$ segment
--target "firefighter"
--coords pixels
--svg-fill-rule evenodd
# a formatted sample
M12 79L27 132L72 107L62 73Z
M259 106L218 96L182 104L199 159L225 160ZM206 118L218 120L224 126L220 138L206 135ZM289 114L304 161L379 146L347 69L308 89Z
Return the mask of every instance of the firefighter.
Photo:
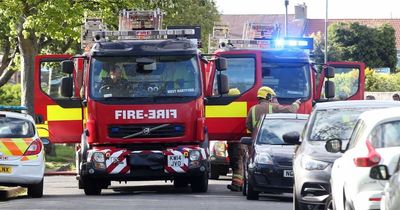
M231 184L226 187L232 191L240 191L242 190L243 180L243 165L244 147L243 145L237 142L231 142L233 143L228 143L228 153L230 162L230 166L232 169L233 174L232 175L232 179ZM229 96L233 96L240 95L240 90L237 88L230 88L230 89L227 95Z
M300 104L300 99L297 100L290 105L288 106L280 105L277 101L275 97L276 95L274 91L274 90L269 87L265 86L262 86L258 91L257 96L259 103L250 108L246 121L246 126L249 131L252 132L261 116L264 114L273 113L293 113L297 112L298 109Z
M128 96L128 81L124 78L123 77L123 72L121 68L117 65L115 65L113 69L112 67L110 71L110 76L108 77L103 78L102 84L100 89L99 90L100 93L105 94L110 94L113 96L121 97L122 96Z

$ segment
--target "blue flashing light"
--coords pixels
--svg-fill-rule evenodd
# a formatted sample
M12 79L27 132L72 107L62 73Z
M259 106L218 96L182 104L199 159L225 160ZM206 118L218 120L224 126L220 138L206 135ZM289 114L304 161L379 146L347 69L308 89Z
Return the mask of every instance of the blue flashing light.
M312 50L313 48L313 38L295 37L286 37L282 40L275 40L275 47L278 48L290 48L307 49Z
M27 110L27 108L23 106L6 106L0 105L0 111L23 111Z

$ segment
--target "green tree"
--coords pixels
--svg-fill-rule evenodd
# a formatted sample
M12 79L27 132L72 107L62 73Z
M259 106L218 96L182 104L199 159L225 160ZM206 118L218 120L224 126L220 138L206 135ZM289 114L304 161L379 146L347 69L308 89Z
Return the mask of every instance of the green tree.
M386 24L376 28L369 27L356 22L354 23L337 23L330 25L328 31L328 36L333 48L335 49L336 56L332 57L331 61L361 61L370 67L390 67L392 71L395 71L396 61L397 61L395 41L395 32L392 26Z
M0 46L7 46L7 39L10 46L18 47L20 55L20 59L22 87L22 98L21 103L28 108L29 112L33 114L33 85L34 57L40 53L48 53L55 52L62 53L66 51L73 53L77 51L80 34L80 27L83 22L84 14L90 15L94 13L99 13L111 27L117 25L117 15L120 10L126 8L136 8L153 9L157 6L166 11L165 24L199 24L204 27L203 36L211 31L212 23L217 20L218 16L215 4L212 0L153 0L149 1L143 0L98 0L88 1L66 0L3 0L0 6L0 32L7 32L0 35ZM12 61L15 50L7 54L6 58Z

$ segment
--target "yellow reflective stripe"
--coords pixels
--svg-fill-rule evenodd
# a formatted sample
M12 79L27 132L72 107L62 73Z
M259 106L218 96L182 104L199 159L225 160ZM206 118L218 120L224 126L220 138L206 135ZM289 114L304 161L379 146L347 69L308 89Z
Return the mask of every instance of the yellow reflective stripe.
M41 137L49 137L48 126L47 122L44 122L47 124L36 124L37 130L40 138Z
M205 110L206 116L206 117L211 118L221 118L240 117L247 117L247 102L232 102L231 104L227 105L207 105Z
M254 106L251 110L252 118L252 127L255 128L257 122L255 118L256 118L256 110L255 112L256 108Z
M273 113L273 108L272 104L269 104L268 111L268 113Z
M82 120L82 115L81 108L64 108L60 106L56 105L48 105L47 108L47 120L50 121L58 121L77 120Z
M4 154L8 156L11 156L12 154L10 150L5 146L1 140L0 141L0 151Z

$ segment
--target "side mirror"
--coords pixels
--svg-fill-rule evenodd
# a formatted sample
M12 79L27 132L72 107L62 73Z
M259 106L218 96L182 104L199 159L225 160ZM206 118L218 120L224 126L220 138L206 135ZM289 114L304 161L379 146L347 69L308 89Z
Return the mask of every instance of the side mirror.
M217 77L217 81L219 94L227 94L229 91L228 79L227 75L222 74L218 74Z
M252 138L250 137L243 137L240 139L240 143L246 145L251 146L253 142Z
M70 74L72 74L74 69L74 64L73 62L69 60L66 60L61 62L62 68L63 73Z
M62 96L65 97L71 98L73 94L73 78L71 77L63 77L61 81L60 91Z
M325 77L329 79L332 78L334 78L335 74L335 68L330 66L327 66L325 69Z
M329 140L325 143L325 147L326 151L331 152L329 153L334 153L343 152L342 147L342 141L337 139L331 139L333 140Z
M301 143L300 140L300 133L299 133L295 131L292 132L284 133L282 137L285 143L293 145L299 145Z
M378 180L387 180L391 177L390 176L388 172L388 167L384 165L379 165L372 167L370 170L370 175L369 173L370 178Z
M218 71L222 71L227 70L227 59L222 57L218 57L220 58L217 58L215 62L216 68Z
M335 86L334 82L330 81L325 81L325 97L328 98L334 98L335 96Z
M50 140L46 138L41 138L41 142L45 145L49 145L50 144Z

